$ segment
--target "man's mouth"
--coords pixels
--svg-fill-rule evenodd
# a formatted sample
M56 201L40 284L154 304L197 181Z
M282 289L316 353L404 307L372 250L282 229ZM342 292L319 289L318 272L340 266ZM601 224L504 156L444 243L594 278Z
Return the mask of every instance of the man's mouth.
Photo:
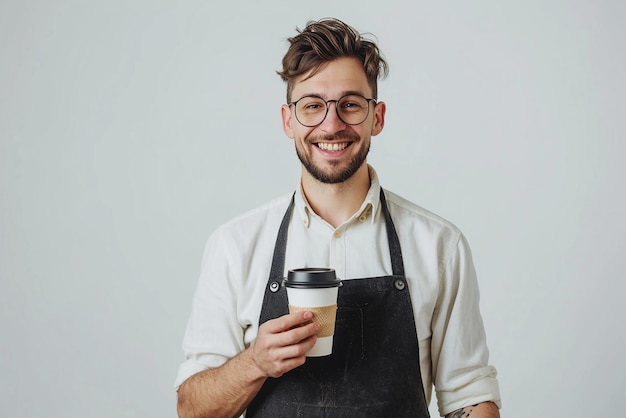
M330 143L324 142L320 142L315 144L317 147L323 150L328 151L340 151L346 148L350 143L348 142L334 142Z

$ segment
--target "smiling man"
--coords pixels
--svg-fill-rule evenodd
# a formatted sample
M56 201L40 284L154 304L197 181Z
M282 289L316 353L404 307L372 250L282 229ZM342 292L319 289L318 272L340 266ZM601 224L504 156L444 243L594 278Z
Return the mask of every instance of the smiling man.
M386 105L377 99L377 79L387 74L387 65L375 44L338 19L325 19L307 24L290 42L280 75L287 84L287 103L281 107L283 130L293 141L303 169L296 190L236 218L216 230L208 240L183 346L186 358L176 379L180 417L297 417L427 417L433 385L442 417L499 418L500 398L495 368L489 365L485 334L479 308L479 291L470 251L464 235L451 223L381 187L376 171L366 162L372 137L384 130ZM305 353L315 344L319 327L310 311L289 314L284 286L278 286L288 270L303 267L328 267L334 269L344 285L339 289L336 336L331 356L306 358Z

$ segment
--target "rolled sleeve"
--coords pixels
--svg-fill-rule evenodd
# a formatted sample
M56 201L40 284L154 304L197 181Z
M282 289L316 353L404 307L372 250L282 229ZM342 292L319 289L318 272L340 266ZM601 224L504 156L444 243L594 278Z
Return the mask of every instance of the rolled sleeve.
M232 247L227 235L219 230L209 238L205 247L200 274L193 299L192 312L188 321L182 345L185 357L185 361L180 365L175 383L176 390L187 379L193 375L206 369L219 367L244 349L243 338L244 331L238 320L236 297L240 274L240 269L232 260Z
M177 376L174 385L175 390L177 390L183 382L193 375L208 369L218 367L224 364L228 360L220 356L204 355L198 355L193 357L188 357L179 367Z
M500 408L500 395L496 369L488 364L489 356L483 322L479 307L479 293L478 284L469 246L464 236L460 235L456 246L450 253L449 258L441 268L441 280L438 307L433 317L433 334L431 351L432 357L434 383L438 401L438 408L442 416L465 406L492 400Z

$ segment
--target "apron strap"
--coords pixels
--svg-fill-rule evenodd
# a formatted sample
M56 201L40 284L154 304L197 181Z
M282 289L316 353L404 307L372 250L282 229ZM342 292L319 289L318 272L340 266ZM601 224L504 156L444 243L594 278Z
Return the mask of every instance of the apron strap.
M279 230L274 250L272 262L269 279L270 282L276 280L281 284L283 279L284 273L285 258L287 239L288 227L293 211L295 204L295 191L291 199L289 206L282 220Z
M385 219L388 241L393 274L395 276L404 276L403 260L401 248L395 227L388 210L386 199L382 188L381 186L380 193L381 209L382 209Z

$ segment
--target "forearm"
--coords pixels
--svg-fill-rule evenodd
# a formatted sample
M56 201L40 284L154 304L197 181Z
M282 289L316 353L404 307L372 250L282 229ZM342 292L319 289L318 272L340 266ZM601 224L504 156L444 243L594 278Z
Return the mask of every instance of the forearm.
M250 348L230 360L219 368L209 369L192 376L181 385L178 391L178 415L182 418L227 417L236 417L242 414L267 379L255 365Z
M451 413L447 414L445 418L489 418L500 418L498 407L492 402L484 402L479 404L462 408Z
M319 330L320 324L311 321L314 315L309 311L301 311L267 321L260 328L257 337L250 347L231 359L221 367L204 371L192 376L181 385L178 391L178 413L181 418L236 417L242 413L257 394L268 377L276 378L293 369L304 364L306 352L312 348L316 341L316 334Z

